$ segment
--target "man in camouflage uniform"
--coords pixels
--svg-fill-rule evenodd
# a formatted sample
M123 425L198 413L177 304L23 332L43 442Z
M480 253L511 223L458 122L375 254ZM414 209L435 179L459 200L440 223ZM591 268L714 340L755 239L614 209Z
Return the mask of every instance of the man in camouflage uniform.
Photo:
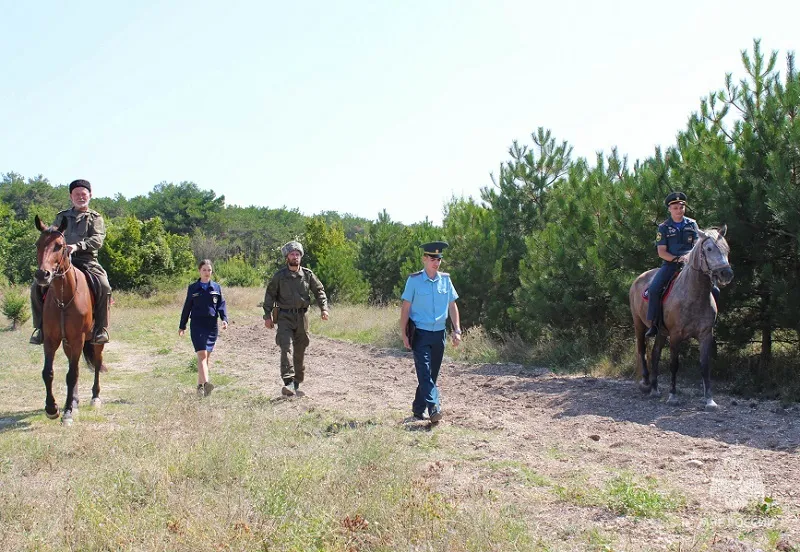
M76 180L69 184L70 197L73 207L58 213L53 224L57 228L66 218L67 224L64 236L67 243L72 264L92 276L97 282L98 287L94 312L94 329L91 342L95 344L104 344L109 342L108 327L108 314L111 291L106 272L97 261L98 251L102 246L105 238L105 225L102 216L94 210L89 209L89 202L91 198L91 184L85 180ZM45 289L34 283L31 288L32 321L35 328L29 342L38 346L43 343L42 324L42 317Z
M282 247L281 251L287 263L285 267L276 272L266 288L263 305L265 326L271 330L274 326L272 315L273 307L277 310L277 321L276 343L281 349L281 377L284 383L282 395L291 396L298 392L299 386L304 380L304 352L309 343L308 330L308 309L311 303L311 294L313 294L320 309L322 320L328 320L327 298L322 284L319 279L310 269L299 266L304 252L301 244L296 241L290 241Z

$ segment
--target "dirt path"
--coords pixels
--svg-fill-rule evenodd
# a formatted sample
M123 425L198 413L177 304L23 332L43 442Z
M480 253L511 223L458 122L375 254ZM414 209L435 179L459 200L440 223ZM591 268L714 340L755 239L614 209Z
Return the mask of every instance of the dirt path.
M718 411L703 412L699 390L681 389L684 403L676 408L642 396L631 381L561 376L516 365L469 364L444 361L440 380L446 417L441 427L444 435L457 439L469 460L444 458L431 469L439 484L453 493L492 489L527 512L543 532L560 533L572 525L596 525L619 536L623 549L637 549L638 539L655 549L666 549L680 534L691 540L711 519L713 533L738 535L741 529L731 515L754 500L772 497L784 512L780 517L755 520L743 532L777 526L789 543L800 551L800 406L784 409L777 403L746 401L717 393ZM306 398L282 403L279 407L301 411L318 408L336 411L352 420L396 413L398 423L409 414L415 383L412 354L361 346L313 336L307 355ZM687 499L680 525L661 537L658 523L613 514L604 509L573 506L568 501L528 500L536 489L518 484L518 473L481 469L489 462L525 466L537 474L555 481L584 480L587 485L598 484L615 471L629 471L642 476L651 475ZM255 316L233 325L218 343L219 370L237 377L237 384L262 388L267 395L279 396L279 352L271 332ZM712 550L752 550L721 536ZM409 430L430 430L426 423L407 424ZM647 535L648 526L657 533ZM688 545L677 549L694 550Z

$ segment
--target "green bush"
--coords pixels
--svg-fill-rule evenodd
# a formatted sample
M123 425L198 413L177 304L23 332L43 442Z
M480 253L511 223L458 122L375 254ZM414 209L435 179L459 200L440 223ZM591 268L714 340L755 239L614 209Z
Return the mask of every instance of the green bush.
M30 318L29 297L10 288L4 296L2 304L2 312L12 323L12 330L16 330L17 326L25 322Z
M264 285L264 275L257 269L249 264L240 256L235 256L227 260L215 264L214 269L214 279L219 282L227 286L246 287L258 287Z

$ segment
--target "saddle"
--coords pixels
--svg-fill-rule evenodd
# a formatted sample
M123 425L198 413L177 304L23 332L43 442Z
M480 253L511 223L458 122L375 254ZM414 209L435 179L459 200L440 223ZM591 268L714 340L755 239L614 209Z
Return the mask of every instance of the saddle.
M97 300L101 288L99 279L93 274L87 271L80 269L86 277L88 286L92 297L92 305L96 304Z
M661 302L663 303L667 298L672 289L675 282L677 278L681 271L678 270L667 283L662 289ZM642 297L644 301L649 301L649 287L646 287L642 293Z
M98 295L99 295L101 288L99 279L93 274L83 269L73 265L74 268L81 271L85 275L90 292L93 307L96 304ZM49 290L49 284L44 290L42 295L43 301L46 296Z

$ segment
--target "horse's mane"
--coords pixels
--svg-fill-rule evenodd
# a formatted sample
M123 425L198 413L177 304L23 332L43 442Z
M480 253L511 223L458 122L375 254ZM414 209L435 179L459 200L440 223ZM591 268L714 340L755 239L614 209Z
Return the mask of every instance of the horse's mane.
M707 239L712 239L715 243L721 252L727 256L730 252L730 247L725 239L721 236L718 228L712 227L700 231L708 237L702 238L697 242L701 243ZM689 258L688 265L697 267L700 263L699 258L701 254L701 247L696 245L689 253Z

